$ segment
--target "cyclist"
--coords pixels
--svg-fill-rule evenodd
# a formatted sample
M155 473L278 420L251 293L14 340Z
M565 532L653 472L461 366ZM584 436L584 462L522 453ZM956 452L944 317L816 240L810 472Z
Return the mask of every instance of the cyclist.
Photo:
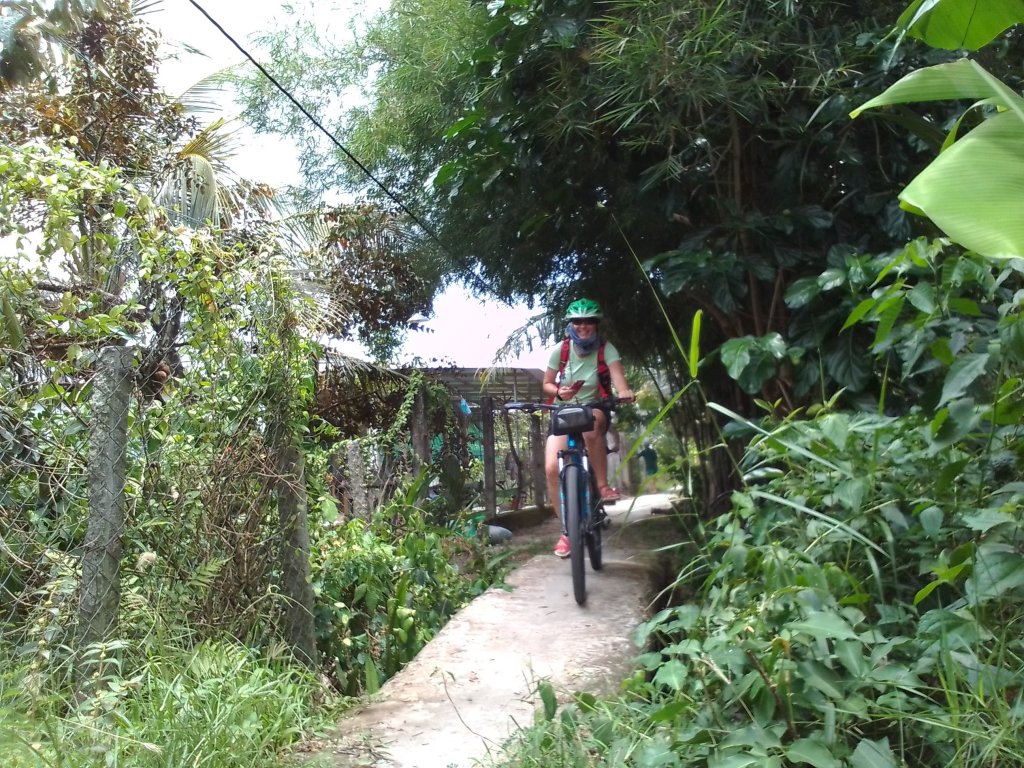
M569 305L565 315L567 322L566 339L551 349L543 384L543 391L554 400L564 401L589 402L605 396L611 396L613 387L621 400L630 402L633 398L618 352L612 344L601 339L599 331L602 312L598 302L581 298ZM610 422L610 412L595 408L595 429L583 434L590 465L603 500L613 502L618 500L619 494L607 484L607 451L604 436ZM567 448L567 437L549 435L546 442L545 466L549 497L557 517L561 520L558 468L558 452ZM559 557L568 557L570 553L569 540L564 530L554 550Z

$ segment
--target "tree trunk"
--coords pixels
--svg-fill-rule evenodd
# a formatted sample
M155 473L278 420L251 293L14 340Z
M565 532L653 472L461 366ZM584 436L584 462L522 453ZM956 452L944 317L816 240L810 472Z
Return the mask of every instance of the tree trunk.
M86 535L82 548L78 646L80 650L111 638L117 630L120 589L119 580L119 566L125 517L125 498L127 418L133 384L132 373L132 351L123 347L105 347L100 353L94 382L91 445L88 473L89 481L89 511Z
M287 601L284 618L287 639L297 659L314 669L318 664L314 619L314 595L311 581L309 532L307 511L308 507L304 473L304 460L301 452L283 425L278 425L277 451L278 455L278 473L277 496L282 542L281 557L283 594Z

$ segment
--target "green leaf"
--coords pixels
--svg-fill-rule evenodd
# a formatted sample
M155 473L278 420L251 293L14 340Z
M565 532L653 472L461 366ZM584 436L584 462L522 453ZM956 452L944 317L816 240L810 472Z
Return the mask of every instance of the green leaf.
M438 168L431 181L432 184L435 189L440 189L444 186L460 172L461 168L459 164L455 162L447 162Z
M916 592L912 603L917 606L924 600L937 588L946 582L939 579L935 579Z
M921 511L918 517L924 531L929 537L933 537L938 534L941 529L944 517L942 511L938 506L932 505Z
M649 716L649 720L653 723L666 722L673 720L682 712L690 708L691 702L684 700L679 700L670 703L658 709Z
M934 287L926 283L922 283L917 285L907 293L907 299L911 305L926 314L932 314L936 309L934 294Z
M904 299L902 295L897 294L880 303L876 313L880 319L872 345L876 352L882 351L890 346L892 341L891 336L892 330L903 309Z
M876 741L871 741L867 739L862 739L849 759L850 768L897 768L897 763L888 742L887 738Z
M1000 340L1009 354L1018 359L1024 359L1024 316L1017 314L1005 317L1000 323L998 330Z
M824 741L819 738L803 738L792 743L787 749L785 755L788 761L792 763L810 765L816 768L836 768L842 764L836 759Z
M367 652L364 665L364 689L367 694L371 694L377 692L380 686L379 672L371 656Z
M901 203L917 208L937 225L953 240L982 255L995 258L1024 255L1024 217L1017 216L1014 202L1024 196L1024 165L1018 162L1024 142L1024 122L1017 114L1006 112L989 118L939 156L900 193ZM963 189L971 189L971 195L963 195Z
M831 413L821 418L818 423L823 435L840 451L845 450L849 435L849 418L846 414L838 413Z
M753 345L753 338L748 336L730 339L723 343L720 349L721 360L731 378L737 381L750 361L750 350Z
M762 758L745 754L729 754L722 756L713 756L708 761L708 768L747 768L750 766L762 766Z
M844 694L843 682L832 669L819 662L809 660L798 663L797 668L800 678L805 684L814 688L833 700L839 700L843 698Z
M1008 28L1024 21L1024 2L1017 0L916 0L901 14L897 26L911 36L921 40L930 46L950 50L976 50L986 45Z
M657 735L648 740L637 752L635 765L639 768L678 768L680 764L679 759L672 750L672 745L664 736Z
M795 309L806 305L821 293L821 289L817 278L807 277L795 280L786 291L784 299L787 306Z
M948 301L949 309L962 314L973 317L979 317L983 315L977 302L966 298L953 298Z
M328 523L332 523L337 520L338 514L338 510L336 502L330 497L325 495L320 500L320 513L322 521Z
M1009 592L1018 590L1024 583L1024 558L1015 551L1000 550L997 546L988 545L979 551L971 576L966 580L965 593L971 604L977 604L1001 597Z
M858 322L876 306L878 300L870 297L861 301L850 314L840 330L845 330Z
M935 101L950 101L957 100L972 101L991 99L998 105L1013 109L1024 115L1024 100L1011 89L989 73L974 60L965 58L954 61L916 70L905 76L885 91L851 112L851 117L855 118L866 110L899 104Z
M727 340L720 348L721 359L731 377L749 394L757 393L763 384L775 374L777 362L785 356L786 350L785 342L777 332L761 337L746 336Z
M860 640L840 640L835 642L835 652L837 658L850 674L857 678L863 677L869 669L869 664L863 653L864 647Z
M973 382L983 374L989 359L988 353L972 353L962 355L958 357L948 372L944 382L941 396L937 405L942 406L954 399L962 396Z
M674 691L681 690L687 678L688 672L686 667L679 659L670 659L657 670L653 682L657 685L665 686Z
M24 334L21 323L11 301L6 291L0 299L0 305L4 318L4 326L6 330L7 344L14 349L20 349L24 338Z
M538 692L542 701L545 720L550 721L554 719L557 709L557 698L553 687L548 681L541 681L538 686Z
M841 286L846 283L846 274L842 269L830 268L824 272L816 279L818 284L822 291L827 291L832 290Z
M931 428L933 437L931 447L932 452L938 451L966 438L969 434L977 429L980 422L979 410L972 398L961 398L951 403L948 408L944 408L939 411L932 423Z
M1008 523L1013 523L1017 520L1015 516L1003 511L994 509L983 509L972 515L963 515L961 519L964 525L970 529L982 533L984 533L997 526Z
M692 379L696 379L698 374L699 350L699 345L702 315L702 310L697 310L694 315L691 333L689 362L689 372Z
M870 379L871 373L872 359L861 346L857 344L855 334L851 333L845 333L832 340L828 345L822 357L826 371L836 382L854 392L860 392Z
M864 477L854 477L841 481L835 486L834 493L835 498L849 511L855 513L861 510L864 498L868 491L870 486L869 480Z
M834 612L813 612L804 619L784 625L792 632L808 634L815 638L824 639L857 639L857 635L846 620Z

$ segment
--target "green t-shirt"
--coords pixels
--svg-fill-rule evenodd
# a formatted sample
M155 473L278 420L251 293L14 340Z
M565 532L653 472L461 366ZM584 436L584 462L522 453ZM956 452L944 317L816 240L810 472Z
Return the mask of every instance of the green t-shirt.
M599 398L597 369L598 355L598 348L594 349L591 353L585 356L579 355L575 344L570 342L569 355L565 365L561 382L561 386L571 386L575 381L583 380L584 384L574 399L579 402L588 402ZM548 369L558 372L560 366L562 347L561 341L550 350ZM613 363L620 360L619 354L614 346L609 342L605 342L604 355L605 364L609 366Z

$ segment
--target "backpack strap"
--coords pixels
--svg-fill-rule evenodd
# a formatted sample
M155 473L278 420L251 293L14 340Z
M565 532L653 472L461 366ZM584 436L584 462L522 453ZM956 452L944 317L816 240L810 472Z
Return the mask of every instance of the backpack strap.
M605 341L601 340L598 351L597 367L598 385L598 392L600 397L604 398L612 396L612 386L610 370L605 361Z
M560 364L555 379L556 386L560 387L564 376L564 370L567 364L569 358L571 341L567 336L563 341L560 353ZM551 395L547 401L548 404L552 404L555 402L557 395Z

